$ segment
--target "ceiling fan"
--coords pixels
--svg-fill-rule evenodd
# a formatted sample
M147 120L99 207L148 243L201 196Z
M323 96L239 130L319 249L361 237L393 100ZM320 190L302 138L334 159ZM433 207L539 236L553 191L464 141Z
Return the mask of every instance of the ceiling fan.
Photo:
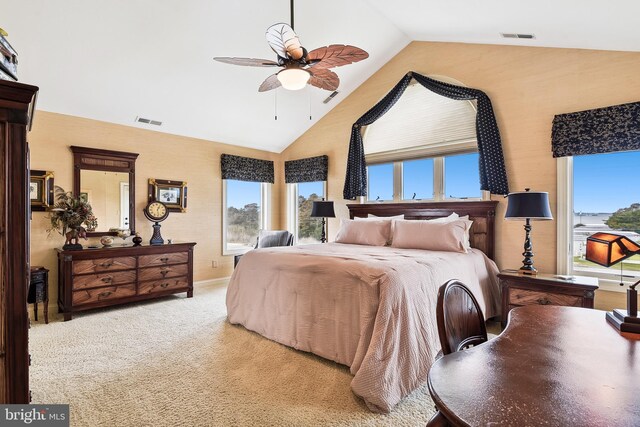
M368 58L368 52L352 45L335 44L315 49L309 52L301 45L299 38L293 28L293 0L291 0L291 26L285 23L278 23L270 26L266 31L266 38L270 47L277 55L277 61L264 59L225 57L215 57L214 60L221 62L235 65L265 67L281 67L280 71L268 77L260 86L258 91L263 92L282 87L289 90L298 90L303 88L308 84L331 92L338 88L340 81L338 75L329 69L331 68L351 64Z

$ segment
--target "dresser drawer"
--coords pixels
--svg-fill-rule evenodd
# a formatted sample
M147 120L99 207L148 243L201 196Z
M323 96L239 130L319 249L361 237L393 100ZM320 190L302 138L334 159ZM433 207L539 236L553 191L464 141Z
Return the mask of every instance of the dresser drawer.
M139 267L157 266L173 264L177 264L186 263L188 260L188 252L177 252L175 253L162 254L154 255L148 255L140 256L138 263Z
M89 260L73 261L73 274L88 274L108 271L132 269L136 268L136 257L118 257L114 258L104 258Z
M139 281L154 280L160 280L173 277L184 276L188 275L188 264L180 264L176 265L172 265L155 267L144 268L139 270Z
M170 278L162 280L148 281L140 283L138 294L149 294L158 292L162 292L168 290L183 289L187 290L189 282L187 277L179 277L175 278Z
M136 294L136 287L134 283L130 285L124 285L74 291L72 300L74 305L80 305L93 303L108 300L113 300L126 297L133 296Z
M515 305L519 306L526 305L532 305L536 304L545 305L574 306L581 307L583 303L582 298L578 296L534 291L515 288L509 288L509 305Z
M137 275L136 270L126 270L124 271L118 271L76 276L73 277L72 289L74 290L97 287L112 285L120 285L122 284L135 283Z

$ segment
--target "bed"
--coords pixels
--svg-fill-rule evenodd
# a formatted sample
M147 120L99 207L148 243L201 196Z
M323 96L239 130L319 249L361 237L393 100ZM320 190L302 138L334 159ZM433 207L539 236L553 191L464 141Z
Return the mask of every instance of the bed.
M400 400L425 383L429 369L440 349L435 314L438 287L451 278L461 279L476 296L486 318L499 315L500 299L497 277L498 269L493 261L495 208L497 201L468 202L364 204L349 204L350 217L405 215L405 219L431 219L446 216L454 212L469 216L474 222L470 232L471 250L467 253L445 252L333 243L253 250L245 254L230 280L226 299L229 323L241 325L279 343L329 359L349 367L354 377L351 384L352 391L362 398L372 411L388 413Z

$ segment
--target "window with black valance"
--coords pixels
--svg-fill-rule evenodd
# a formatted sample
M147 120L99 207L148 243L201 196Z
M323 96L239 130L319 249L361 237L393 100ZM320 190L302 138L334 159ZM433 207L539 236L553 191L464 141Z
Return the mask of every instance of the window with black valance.
M597 154L624 151L640 150L640 102L630 103L595 109L558 115L554 116L552 131L552 145L553 157L560 157L591 154Z
M285 161L285 183L299 183L306 182L327 181L328 173L328 156L325 155L289 161Z
M226 154L222 154L221 159L221 165L222 179L227 179L243 181L269 183L274 183L274 165L273 161L238 156Z

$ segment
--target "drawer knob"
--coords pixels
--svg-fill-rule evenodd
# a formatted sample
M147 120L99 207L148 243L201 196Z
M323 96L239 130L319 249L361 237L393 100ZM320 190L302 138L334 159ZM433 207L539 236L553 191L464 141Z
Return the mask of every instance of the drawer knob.
M545 297L543 298L539 298L537 301L538 304L543 305L547 305L551 304L551 301Z
M169 258L168 257L167 257L160 258L160 261L165 262L165 263L169 261Z
M100 280L105 283L110 283L112 281L112 277L105 277Z
M168 273L171 270L166 269L162 269L160 272L163 277L165 277Z
M169 285L169 283L163 283L159 286L162 288L167 288Z
M99 265L104 268L108 268L113 265L111 262L106 262Z
M98 297L101 298L105 298L111 295L113 293L110 291L104 291L106 292L102 292L98 294Z

